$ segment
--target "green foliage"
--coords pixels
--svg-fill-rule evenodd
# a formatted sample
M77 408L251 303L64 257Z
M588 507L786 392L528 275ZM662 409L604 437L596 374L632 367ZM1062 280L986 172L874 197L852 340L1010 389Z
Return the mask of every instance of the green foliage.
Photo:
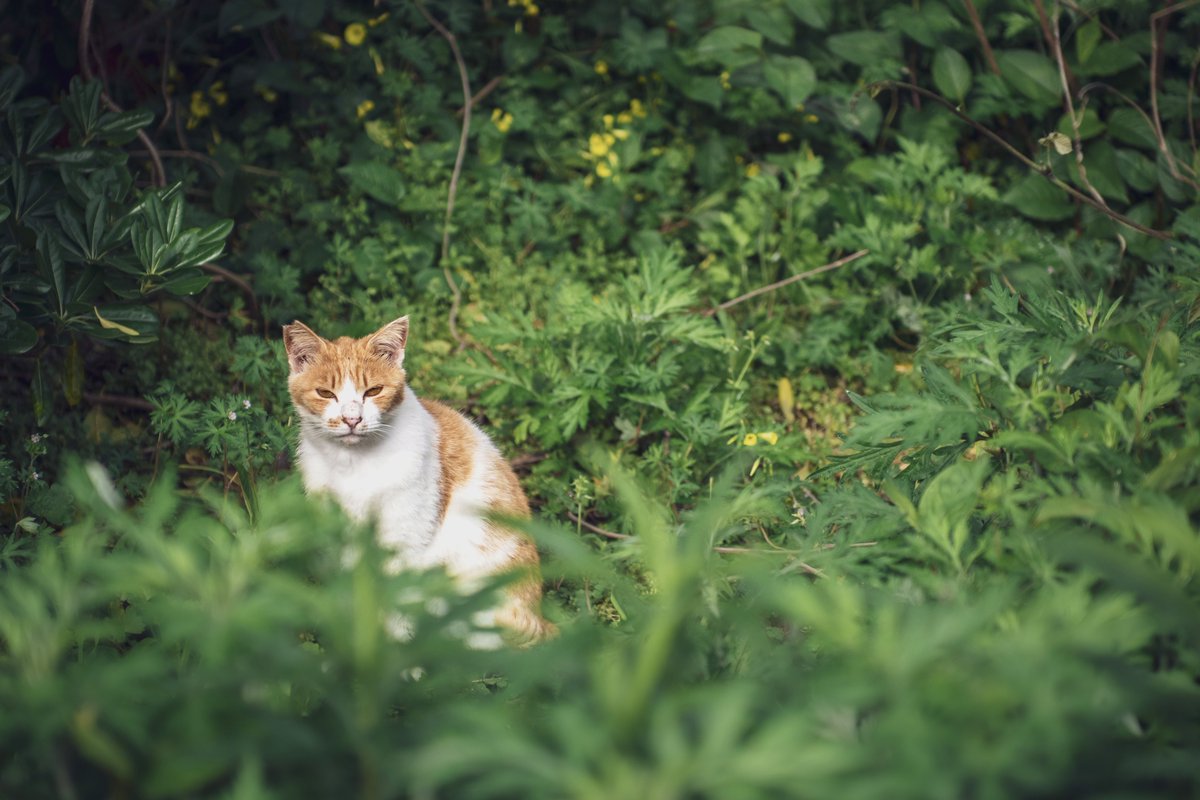
M54 40L0 38L7 70L0 79L0 340L5 439L0 446L0 795L99 797L979 797L1196 795L1200 450L1200 231L1193 116L1196 7L1014 2L956 3L708 2L552 4L434 0L375 8L333 0L94 4L91 70L75 64L80 21L56 5L17 0L14 12ZM448 400L483 422L526 473L559 640L526 651L470 652L461 642L485 596L455 597L442 574L386 576L374 539L285 477L293 425L276 325L300 318L329 334L361 335L404 312L414 320L405 366L418 393ZM930 91L1111 212L1172 235L1169 242L1135 232L1027 168L995 140L899 79ZM475 97L450 216L448 191L465 119L458 61L422 9L453 33ZM158 148L168 179L160 182L138 133Z

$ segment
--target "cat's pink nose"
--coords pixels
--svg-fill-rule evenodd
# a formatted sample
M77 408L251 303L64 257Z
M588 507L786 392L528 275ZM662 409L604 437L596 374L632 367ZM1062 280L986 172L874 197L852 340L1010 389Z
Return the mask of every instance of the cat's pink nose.
M362 416L347 416L343 415L342 420L352 431L362 422Z

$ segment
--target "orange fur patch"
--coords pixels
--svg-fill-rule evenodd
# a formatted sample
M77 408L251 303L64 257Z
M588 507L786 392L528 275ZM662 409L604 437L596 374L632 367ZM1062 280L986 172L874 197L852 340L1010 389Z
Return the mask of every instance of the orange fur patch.
M288 380L289 392L295 404L319 416L333 399L323 398L317 392L322 389L336 393L348 377L361 393L374 386L382 386L382 391L372 399L382 413L386 413L403 399L406 376L404 369L396 366L373 346L370 336L358 339L342 337L332 341L323 339L304 326L297 324L285 326L285 341L291 354L298 353L305 359L298 365L293 357L293 370ZM296 372L297 365L303 370Z

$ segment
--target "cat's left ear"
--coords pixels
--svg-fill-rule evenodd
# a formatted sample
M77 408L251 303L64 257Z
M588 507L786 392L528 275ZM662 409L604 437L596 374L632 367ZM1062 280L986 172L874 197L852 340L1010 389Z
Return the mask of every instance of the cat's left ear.
M385 358L394 366L398 368L402 366L409 327L409 319L407 315L393 321L384 326L369 337L368 343L372 351Z

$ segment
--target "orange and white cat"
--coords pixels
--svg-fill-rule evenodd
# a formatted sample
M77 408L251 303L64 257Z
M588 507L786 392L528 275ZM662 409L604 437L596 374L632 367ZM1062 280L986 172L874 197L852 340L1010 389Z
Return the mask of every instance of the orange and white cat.
M440 403L419 399L407 385L403 367L409 324L403 316L364 338L325 340L299 321L282 328L290 369L288 386L300 423L298 463L307 492L329 492L353 520L376 523L380 543L394 552L391 569L444 567L469 592L486 577L520 569L529 574L509 586L503 603L480 622L499 625L526 642L552 635L555 627L540 615L541 588L536 547L523 534L489 520L488 515L528 518L530 508L514 472L485 433L459 413ZM474 637L471 641L494 647L500 640Z

